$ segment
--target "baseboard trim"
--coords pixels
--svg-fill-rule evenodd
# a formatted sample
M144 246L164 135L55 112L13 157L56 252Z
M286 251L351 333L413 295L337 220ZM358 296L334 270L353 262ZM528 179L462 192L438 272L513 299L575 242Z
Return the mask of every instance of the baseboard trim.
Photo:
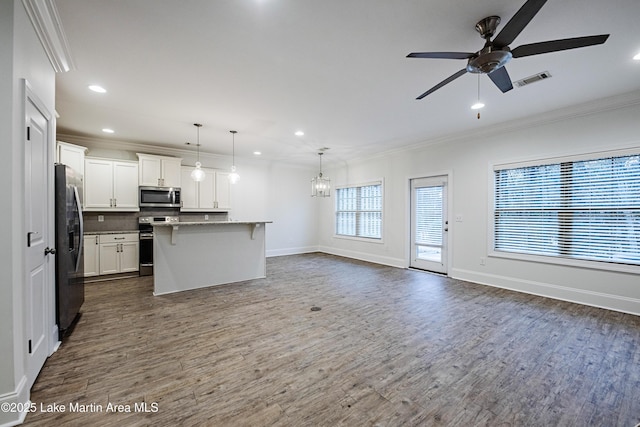
M266 251L266 258L272 257L285 256L290 255L294 255L308 253L318 252L319 250L317 246L310 246L306 247L302 247L288 248L269 250Z
M345 257L378 264L399 268L406 268L404 259L401 259L390 257L355 251L320 246L317 251L333 255Z
M22 406L26 410L29 406L29 391L26 386L27 382L26 376L23 376L20 381L16 389L12 392L0 395L0 405L4 405L7 404L17 406ZM18 425L23 423L27 415L27 411L15 412L11 412L2 410L4 411L0 411L0 427L9 427Z
M640 315L640 299L633 298L598 292L572 288L564 286L498 275L483 273L455 268L450 271L450 277L456 279L515 291L575 303L605 309L636 315Z

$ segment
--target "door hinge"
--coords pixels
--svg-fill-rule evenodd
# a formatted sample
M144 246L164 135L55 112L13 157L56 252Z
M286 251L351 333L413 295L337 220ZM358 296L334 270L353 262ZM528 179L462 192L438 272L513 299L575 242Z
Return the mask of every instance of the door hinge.
M27 138L26 136L27 141L30 141L30 128L28 125L27 130Z
M30 355L32 352L32 340L28 340L28 351Z

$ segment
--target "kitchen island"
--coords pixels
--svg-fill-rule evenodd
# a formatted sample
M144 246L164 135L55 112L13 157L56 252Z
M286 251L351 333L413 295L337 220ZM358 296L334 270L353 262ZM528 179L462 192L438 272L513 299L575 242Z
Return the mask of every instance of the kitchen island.
M265 236L265 225L273 221L207 221L201 222L154 223L154 295L158 295L266 277Z

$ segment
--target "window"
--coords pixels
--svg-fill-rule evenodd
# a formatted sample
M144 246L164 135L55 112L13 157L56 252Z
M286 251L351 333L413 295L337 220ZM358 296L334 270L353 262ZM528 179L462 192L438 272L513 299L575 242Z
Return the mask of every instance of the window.
M517 167L494 168L494 203L493 222L494 252L538 255L560 259L572 259L640 266L640 153L621 156L591 159L569 160L556 163Z
M340 236L363 237L361 238L382 239L382 182L377 182L370 184L340 188L336 189L336 234Z

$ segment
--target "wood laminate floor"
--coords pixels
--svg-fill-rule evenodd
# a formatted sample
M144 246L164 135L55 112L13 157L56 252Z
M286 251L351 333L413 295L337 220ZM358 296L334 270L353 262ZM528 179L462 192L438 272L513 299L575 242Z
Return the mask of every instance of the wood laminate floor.
M634 426L640 422L640 317L463 282L422 272L393 268L321 254L308 254L267 259L268 278L157 297L152 296L152 277L88 284L81 318L73 333L47 361L32 390L31 398L38 410L27 415L25 425L164 426L368 426ZM45 413L55 404L66 409L65 413Z

